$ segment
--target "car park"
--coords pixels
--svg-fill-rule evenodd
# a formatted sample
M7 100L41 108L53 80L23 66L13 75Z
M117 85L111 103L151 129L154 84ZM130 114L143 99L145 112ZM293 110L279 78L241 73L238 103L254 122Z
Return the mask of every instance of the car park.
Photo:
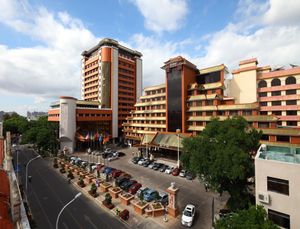
M187 172L186 174L186 178L187 180L191 180L195 179L196 175L195 174L191 172Z
M173 169L172 174L174 176L178 176L180 172L180 168L177 167Z
M123 182L120 186L120 188L124 190L124 191L128 191L128 190L130 187L131 186L136 183L138 182L135 180L128 180L130 181Z
M158 200L160 197L158 191L151 189L147 190L144 194L144 200L148 202L155 200Z
M195 206L191 204L187 204L182 214L182 216L181 221L182 225L190 227L192 226L195 214Z
M136 183L131 186L130 187L128 190L129 193L133 195L137 193L137 192L142 186L142 184L138 183Z
M168 166L165 171L166 174L171 174L174 168L173 166Z
M180 177L185 177L186 175L186 170L181 170L179 174Z

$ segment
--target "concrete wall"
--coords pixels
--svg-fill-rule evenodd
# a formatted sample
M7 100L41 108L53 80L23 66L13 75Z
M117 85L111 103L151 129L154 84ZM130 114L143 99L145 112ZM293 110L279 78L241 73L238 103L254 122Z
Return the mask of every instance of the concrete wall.
M255 160L256 200L256 204L262 204L266 210L271 209L283 213L290 215L290 221L291 229L296 229L300 228L299 206L300 202L300 175L300 164L295 164L257 158ZM267 190L267 176L287 180L289 181L289 196L280 193L272 192ZM258 193L268 193L270 200L270 204L266 204L262 203L258 200Z
M64 97L60 98L60 111L59 128L60 148L62 150L66 147L69 151L72 154L75 144L76 120L76 99L72 98L62 98Z
M234 97L236 99L236 103L250 103L257 102L257 87L256 74L256 70L250 70L248 71L244 71L234 74L233 75L233 79L228 83L229 88L228 92L230 97Z
M111 77L112 84L111 93L111 99L112 107L111 105L112 111L112 136L113 138L117 138L118 136L118 65L118 49L116 48L112 48L112 65L111 70L112 68Z
M142 70L143 72L142 65L142 59L138 58L136 60L136 100L138 103L139 99L139 98L142 94L142 90L143 86L142 81L143 74Z

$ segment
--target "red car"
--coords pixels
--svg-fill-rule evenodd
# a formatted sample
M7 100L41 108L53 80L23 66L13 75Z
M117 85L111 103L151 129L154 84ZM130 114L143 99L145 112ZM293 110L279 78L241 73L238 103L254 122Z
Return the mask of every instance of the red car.
M177 167L172 171L172 175L174 176L178 176L179 174L181 169Z
M115 178L119 177L123 172L124 171L118 170L114 170L112 173L112 177Z
M131 185L129 189L128 190L129 193L133 195L137 193L136 192L143 186L139 183L134 183L136 184Z

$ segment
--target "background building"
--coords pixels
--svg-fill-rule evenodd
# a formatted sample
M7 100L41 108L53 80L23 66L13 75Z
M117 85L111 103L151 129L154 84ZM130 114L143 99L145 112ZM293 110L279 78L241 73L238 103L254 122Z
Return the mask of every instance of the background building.
M84 146L89 147L95 145L93 142L97 140L96 138L111 138L115 139L122 136L122 123L131 111L141 95L142 89L142 66L141 53L121 45L115 40L106 38L100 41L97 45L82 53L82 71L81 92L82 100L78 100L74 98L66 96L60 97L60 101L53 103L49 112L49 121L60 121L60 135L61 149L66 147L72 152L76 144L76 139L82 142L89 142Z

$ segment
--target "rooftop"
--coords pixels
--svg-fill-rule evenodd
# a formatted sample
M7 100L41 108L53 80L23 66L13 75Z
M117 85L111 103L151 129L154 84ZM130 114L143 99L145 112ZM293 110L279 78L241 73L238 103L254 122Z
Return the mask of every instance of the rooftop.
M296 164L300 164L300 148L292 147L276 146L268 145L264 145L263 143L259 149L256 158L258 158L266 160L271 160L283 162Z

